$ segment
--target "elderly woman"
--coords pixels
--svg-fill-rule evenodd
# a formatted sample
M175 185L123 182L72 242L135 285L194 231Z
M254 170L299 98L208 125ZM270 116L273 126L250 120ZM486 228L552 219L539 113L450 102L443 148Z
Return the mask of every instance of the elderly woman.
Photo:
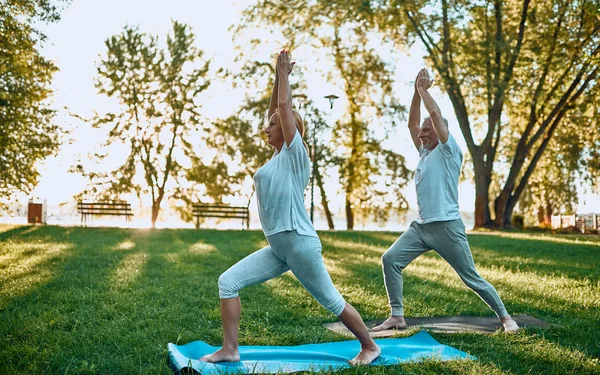
M353 365L368 364L377 358L381 351L371 337L358 312L344 300L333 284L321 255L322 245L304 207L304 191L309 181L310 163L307 151L302 138L304 131L301 115L292 109L291 92L288 77L293 67L287 51L283 49L277 58L275 82L268 115L269 122L265 130L270 145L276 149L273 157L254 174L260 221L269 246L255 252L238 262L222 274L218 279L222 323L224 331L223 348L200 359L210 362L239 361L238 339L241 304L237 293L245 287L266 281L290 270L314 298L324 307L336 315L357 338L361 345L361 352L349 362Z

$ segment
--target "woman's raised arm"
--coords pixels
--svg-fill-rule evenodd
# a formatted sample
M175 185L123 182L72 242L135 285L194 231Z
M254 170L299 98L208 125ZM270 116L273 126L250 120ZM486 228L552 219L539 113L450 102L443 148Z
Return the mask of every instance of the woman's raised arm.
M287 50L284 50L279 54L277 62L278 88L277 106L279 111L280 122L285 142L288 147L296 133L296 126L293 113L291 90L288 77L292 70L294 63L290 62L289 54Z

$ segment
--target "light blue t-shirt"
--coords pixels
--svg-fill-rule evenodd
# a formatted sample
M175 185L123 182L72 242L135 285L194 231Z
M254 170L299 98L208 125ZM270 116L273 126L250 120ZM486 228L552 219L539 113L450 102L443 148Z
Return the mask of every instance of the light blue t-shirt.
M421 146L419 150L420 160L415 173L415 179L418 207L418 214L417 223L422 224L433 222L454 220L460 218L458 202L458 182L463 158L463 154L453 137L450 133L448 139L444 145L441 141L433 150L426 150Z
M259 216L264 233L267 237L280 232L296 230L298 234L318 237L313 225L310 221L304 205L304 191L310 179L310 160L299 133L297 130L289 146L284 143L280 152L275 152L274 156L254 174L254 183L256 188Z

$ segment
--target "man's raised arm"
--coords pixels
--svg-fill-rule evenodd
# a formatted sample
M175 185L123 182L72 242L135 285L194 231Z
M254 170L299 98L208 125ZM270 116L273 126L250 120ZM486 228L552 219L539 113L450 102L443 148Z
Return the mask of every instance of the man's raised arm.
M420 131L420 112L421 98L418 91L417 84L419 77L421 73L419 72L415 81L414 92L410 108L408 121L408 125L411 137L417 150L419 150L421 145L421 141L419 140L418 135Z
M433 83L426 69L422 69L419 74L417 81L417 87L423 103L429 114L432 121L434 131L439 139L445 145L449 136L448 128L442 116L440 109L428 91L432 84Z

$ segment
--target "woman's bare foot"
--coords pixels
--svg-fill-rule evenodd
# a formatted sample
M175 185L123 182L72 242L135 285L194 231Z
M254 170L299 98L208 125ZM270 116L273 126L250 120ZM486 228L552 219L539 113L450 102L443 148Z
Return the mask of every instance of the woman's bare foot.
M389 318L380 325L372 328L372 331L376 332L390 329L394 329L401 330L406 328L407 326L405 321L404 316L392 316Z
M508 317L501 318L501 320L504 330L504 332L509 333L513 333L517 332L520 328L516 322L510 316L506 316Z
M213 363L220 362L240 362L240 357L238 349L230 350L221 349L211 354L207 354L199 359L202 361Z
M376 344L372 347L363 347L359 354L348 362L353 366L362 365L367 365L374 361L381 353L380 347Z

